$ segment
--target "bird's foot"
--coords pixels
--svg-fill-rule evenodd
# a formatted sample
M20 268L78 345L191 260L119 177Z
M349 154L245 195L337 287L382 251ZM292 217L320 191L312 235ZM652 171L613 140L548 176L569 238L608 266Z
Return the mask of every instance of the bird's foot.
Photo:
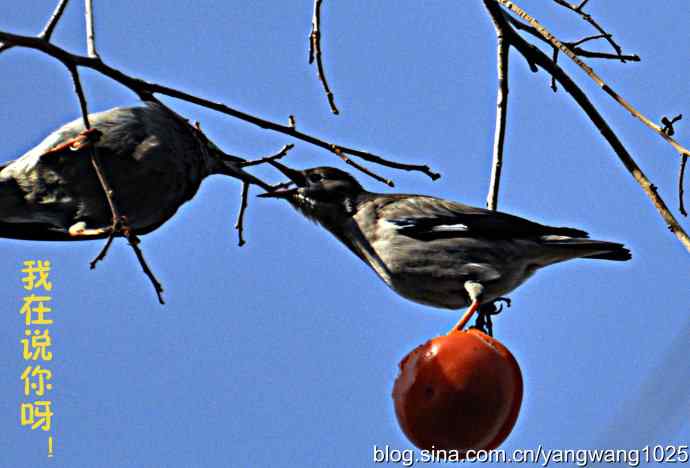
M488 303L483 304L478 308L477 317L474 324L471 328L477 329L493 337L493 325L492 316L501 313L504 307L510 307L512 302L509 298L499 297Z
M66 150L77 151L92 144L93 144L99 140L103 133L99 130L95 128L91 128L81 132L75 137L68 140L58 145L51 148L44 153L43 156L62 152Z
M512 303L511 299L504 297L497 297L491 302L483 304L479 309L479 313L485 313L489 315L496 315L500 313L506 307L511 307Z

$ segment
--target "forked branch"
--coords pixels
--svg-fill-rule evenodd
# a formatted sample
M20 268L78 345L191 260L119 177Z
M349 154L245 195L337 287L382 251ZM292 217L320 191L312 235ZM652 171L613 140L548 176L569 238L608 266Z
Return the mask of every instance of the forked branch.
M539 49L526 41L512 28L498 3L504 4L513 11L520 10L515 4L506 0L482 0L492 19L503 31L505 40L523 55L529 63L534 64L549 72L573 98L598 129L617 155L625 167L647 195L669 228L690 253L690 239L668 208L662 197L658 193L657 188L647 177L631 156L618 137L581 89L559 65L555 63ZM671 136L664 135L667 139ZM576 57L571 57L576 61Z
M508 0L494 0L501 3L512 12L516 14L528 22L542 37L572 60L612 98L648 127L654 131L671 145L680 155L690 155L690 151L678 143L669 135L665 133L661 127L649 119L636 109L627 101L610 87L604 81L594 70L577 57L577 55L560 41L534 18L513 2Z
M583 11L584 6L588 3L588 0L584 0L577 6L569 3L564 0L554 0L554 2L578 14L595 29L599 32L599 36L607 41L616 53L615 58L619 59L623 63L629 58L622 54L622 49L613 39L613 35L605 31L594 19L591 15Z
M50 41L53 32L55 27L61 18L65 8L70 0L61 0L56 7L41 33L39 33L38 37L46 41ZM0 43L0 53L13 47L13 44L5 43Z
M394 182L376 174L371 170L352 160L348 155L387 167L403 170L421 172L433 179L440 177L427 166L399 163L367 152L327 142L297 130L293 118L288 126L275 123L179 90L132 77L104 63L99 56L96 48L93 7L92 0L85 0L85 8L87 56L73 54L51 43L50 38L69 0L60 0L44 29L37 37L23 36L0 31L0 52L13 47L23 47L39 51L60 61L68 70L72 77L86 131L90 132L87 103L80 82L78 67L90 68L110 78L128 88L145 101L157 101L154 94L162 94L196 104L229 115L265 129L279 132L330 151L347 163L368 175L391 186ZM159 301L163 303L161 294L163 289L146 262L139 246L140 241L128 225L126 216L119 211L114 200L114 191L105 176L94 144L89 144L92 164L105 194L112 216L112 225L103 248L90 264L92 269L106 256L115 236L122 235L127 238L142 268L155 288ZM242 199L236 227L238 231L240 245L244 244L243 233L243 223L250 183L269 189L269 185L245 172L241 168L282 158L294 145L286 145L278 154L255 161L237 161L238 171L227 174L243 181ZM323 85L334 113L338 112L324 74L320 46L320 10L321 0L316 0L314 6L313 28L311 36L310 61L316 60L319 77Z
M110 185L103 171L96 145L92 143L88 145L90 152L90 158L100 184L105 194L112 216L112 222L106 242L100 252L90 263L90 268L94 269L97 263L105 258L107 254L115 236L122 235L126 237L137 258L141 267L153 286L160 304L165 304L162 296L163 288L148 265L139 246L140 241L128 224L126 217L121 214L114 200L114 190ZM75 66L68 66L79 102L84 126L87 132L91 130L86 99L81 84L78 71Z
M215 102L190 94L180 90L132 77L108 65L102 60L73 54L63 49L41 39L27 36L23 36L0 31L0 39L14 45L37 50L57 59L66 65L70 64L76 66L88 68L99 72L133 91L143 100L150 100L153 94L161 94L188 102L226 114L262 128L287 135L294 138L332 152L353 156L382 166L400 170L420 172L435 180L441 175L431 170L429 166L396 162L371 153L344 146L334 144L300 131L293 127L272 122L232 108L222 103ZM365 173L372 175L370 171Z

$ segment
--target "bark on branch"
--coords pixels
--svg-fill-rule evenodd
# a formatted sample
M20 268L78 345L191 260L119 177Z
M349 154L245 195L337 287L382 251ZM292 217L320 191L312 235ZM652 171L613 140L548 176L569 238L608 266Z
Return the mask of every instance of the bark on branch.
M525 40L511 27L499 3L505 5L513 11L522 11L513 3L506 0L483 0L485 6L494 22L498 24L503 29L505 40L525 57L527 61L540 67L552 75L573 98L597 128L612 148L620 160L651 201L669 228L669 229L690 253L690 238L677 221L658 192L656 187L647 177L631 156L618 137L581 89L558 64L554 63L549 57L536 47Z
M497 210L498 206L498 197L499 193L501 172L503 163L503 152L505 137L507 119L508 97L509 90L508 86L509 56L510 43L506 40L501 24L494 21L494 25L497 39L497 73L498 79L497 102L496 118L491 175L488 195L487 196L487 208L491 210Z
M321 5L323 0L314 0L314 4L312 20L312 29L309 38L309 63L312 64L316 61L317 74L325 93L331 110L333 114L338 115L339 111L335 103L334 95L330 89L326 77L322 60L321 41Z
M300 131L293 127L276 123L232 108L222 103L212 101L169 87L130 76L108 65L102 60L73 54L53 44L34 37L18 35L6 32L0 30L0 40L19 46L40 51L60 61L64 64L87 68L97 71L135 92L143 100L151 100L154 94L160 94L196 104L239 119L264 129L284 134L334 153L340 157L344 154L386 167L400 170L420 172L435 180L441 175L433 171L428 165L402 163L384 158L378 155L357 149L331 143Z

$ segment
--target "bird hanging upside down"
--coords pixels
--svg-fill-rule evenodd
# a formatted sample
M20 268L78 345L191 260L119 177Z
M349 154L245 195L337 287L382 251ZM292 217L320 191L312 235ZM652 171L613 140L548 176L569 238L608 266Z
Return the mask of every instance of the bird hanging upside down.
M85 131L81 119L65 125L51 134L37 146L18 159L0 165L0 237L30 240L87 240L107 237L113 229L113 215L90 158L92 146L96 149L106 178L113 190L114 203L126 218L127 226L136 234L145 234L159 227L173 215L181 205L193 197L205 177L214 174L223 174L266 187L264 183L240 169L243 159L224 154L199 131L165 106L155 103L139 107L117 108L88 116L92 129Z
M455 327L461 329L482 304L491 304L519 286L537 270L551 264L576 258L586 258L625 261L631 258L630 252L622 244L588 239L587 232L572 228L546 226L516 216L474 207L429 196L396 194L388 195L368 192L348 173L334 168L321 167L298 171L272 161L295 185L258 195L262 197L283 198L304 215L322 225L374 270L385 283L403 297L425 305L451 309L470 307Z

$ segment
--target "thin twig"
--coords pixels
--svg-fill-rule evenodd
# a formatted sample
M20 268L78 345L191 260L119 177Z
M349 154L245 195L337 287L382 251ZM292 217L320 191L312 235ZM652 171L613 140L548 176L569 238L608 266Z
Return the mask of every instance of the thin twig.
M563 45L569 48L574 54L582 57L613 60L620 60L621 56L626 64L628 61L637 62L641 60L639 56L634 54L632 55L625 54L621 55L601 52L589 51L573 45L576 42L563 42ZM534 28L526 24L522 23L506 13L506 18L510 23L515 28L526 32L552 47L554 46L547 40Z
M104 191L111 211L113 216L113 222L122 218L113 199L113 191L103 173L102 166L94 144L90 144L91 160L101 185ZM92 129L89 121L87 103L76 67L70 66L68 68L72 77L75 91L78 97L83 123L86 130Z
M375 173L363 166L357 163L343 153L342 149L332 144L331 151L340 157L342 161L351 166L377 180L384 183L390 187L394 187L395 185L393 181L385 178Z
M624 64L628 61L639 62L641 58L635 54L615 54L586 50L579 47L580 45L593 40L610 38L610 34L599 34L597 35L588 36L579 40L570 42L563 42L563 45L569 48L574 54L582 57L606 59L621 60ZM542 41L544 38L537 33Z
M72 66L67 66L73 80L74 90L78 98L83 124L86 130L89 130L91 127L88 115L88 110L87 103L80 80L79 74L76 67Z
M578 46L590 41L609 37L611 35L607 34L596 34L598 35L593 35L585 37L577 41L566 43L571 49Z
M97 151L94 145L90 144L89 149L92 166L93 166L100 184L103 190L111 212L112 218L112 224L106 242L95 258L90 263L90 269L95 269L98 262L103 260L107 254L115 236L121 231L121 216L113 199L113 191L103 173ZM78 71L75 66L68 66L73 82L75 92L78 98L84 127L88 131L91 127L88 115L88 111L87 102L82 88Z
M193 125L187 120L159 101L155 98L151 98L155 103L167 112L184 127L189 130L193 138L197 141L200 151L203 155L203 160L207 160L213 158L217 158L223 161L223 166L219 173L252 184L257 185L267 190L271 186L253 175L243 170L241 164L247 161L243 158L225 153L209 140L202 130L199 121Z
M50 41L52 34L64 11L69 1L70 0L61 0L55 9L50 18L46 24L42 32L37 36L47 41Z
M687 162L688 156L684 154L681 158L679 173L678 189L679 199L679 210L682 215L687 217L688 215L684 205L684 184L685 170Z
M293 144L286 144L280 151L273 155L253 160L249 160L239 163L239 166L243 168L266 163L270 161L278 160L284 157L294 146Z
M143 253L139 246L140 241L133 231L128 229L124 233L128 240L128 242L135 254L143 271L149 279L155 289L159 302L161 305L165 304L162 296L163 288L161 284L157 279L152 271L149 267L143 255Z
M493 20L499 22L503 28L510 45L514 47L530 61L538 65L556 77L561 86L571 95L605 138L628 171L650 199L670 230L676 236L686 249L690 252L690 238L677 221L658 192L656 187L650 181L628 152L618 137L581 89L564 71L539 49L526 41L508 24L502 11L497 2L503 3L504 0L483 0L485 5Z
M58 4L54 10L51 16L44 27L42 31L37 37L45 40L50 41L53 31L55 27L59 21L65 8L70 0L60 0ZM15 46L14 45L6 43L0 43L0 53L1 53Z
M428 165L407 164L385 159L380 156L367 152L327 142L305 133L299 131L295 128L269 121L235 109L224 104L215 102L172 88L149 82L129 76L118 70L107 65L101 60L72 54L61 48L36 38L18 35L0 31L0 40L10 42L17 46L38 50L61 61L65 65L70 64L95 70L128 88L146 101L154 93L162 94L185 101L226 114L265 129L284 134L330 151L335 147L343 154L348 154L379 165L399 170L420 172L435 180L439 178L440 174L433 172ZM385 183L386 179L376 178Z
M110 248L115 236L115 230L111 229L107 238L106 242L101 249L97 256L93 258L89 265L91 270L95 269L98 262L103 260L106 256Z
M594 20L592 16L581 10L586 4L588 0L582 1L579 6L572 5L563 0L553 0L558 4L578 14L601 34L616 52L618 58L623 62L627 61L625 57L622 53L622 48L613 40L613 36L607 32Z
M634 54L630 55L625 54L621 55L586 50L579 47L571 47L572 52L578 56L587 58L604 59L625 59L621 61L628 62L626 61L638 62L641 60L639 56ZM564 43L565 46L568 46L568 43Z
M555 48L553 48L552 55L552 59L555 64L559 63L558 62L559 49ZM551 88L553 92L557 92L558 89L555 77L551 76Z
M88 57L95 59L99 58L96 47L95 40L95 32L93 10L92 0L85 0L85 11L86 31L87 51Z
M321 6L322 0L314 0L314 5L312 21L312 29L309 38L309 63L312 64L316 59L316 64L318 77L321 82L331 110L333 114L338 115L339 111L335 103L334 96L327 82L322 61L321 40L321 30L320 26L321 16Z
M690 151L679 144L670 136L663 132L662 128L657 125L638 111L628 102L607 85L602 78L597 75L594 70L577 57L571 50L562 43L536 20L512 1L506 0L496 0L513 12L528 22L532 27L536 29L541 36L571 59L595 81L602 89L607 94L648 127L652 129L670 144L681 155L686 154L690 155Z
M503 163L503 154L507 119L508 97L509 90L508 85L508 77L509 65L508 61L510 43L505 39L503 29L500 23L494 21L494 25L497 39L497 68L498 84L497 95L496 118L491 175L489 189L487 197L487 208L491 210L496 210L498 206L498 197L499 193L501 172Z
M91 157L91 161L101 186L105 194L112 216L112 225L106 243L99 253L90 263L90 268L94 269L98 261L103 260L107 254L115 236L122 233L128 240L130 245L134 251L142 268L154 287L160 303L164 304L162 293L163 289L160 283L150 269L144 258L143 253L138 245L140 241L128 225L127 220L119 211L114 200L114 192L103 172L102 165L94 143L89 144ZM84 126L87 131L91 128L88 115L87 102L81 84L78 72L75 65L69 65L68 68L72 77L76 94L77 94L81 110Z
M239 213L236 221L235 228L238 232L238 246L242 246L246 243L243 236L244 224L244 217L246 209L248 205L248 199L250 184L243 182L241 198L241 203Z

